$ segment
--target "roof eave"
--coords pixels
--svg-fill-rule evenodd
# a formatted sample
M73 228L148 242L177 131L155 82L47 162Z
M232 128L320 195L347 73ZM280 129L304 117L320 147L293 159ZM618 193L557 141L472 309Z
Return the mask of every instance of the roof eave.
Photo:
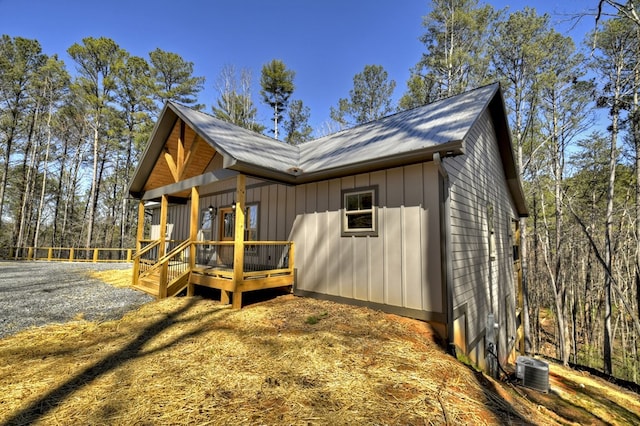
M464 142L461 140L454 140L446 143L400 154L374 159L368 159L338 167L330 168L308 173L302 172L299 176L295 177L295 184L309 183L329 179L342 177L356 174L372 172L412 164L428 161L432 161L434 153L438 153L443 157L450 157L460 155L464 153Z
M160 115L161 119L157 120L146 147L141 156L132 178L129 184L128 191L131 196L139 199L144 192L143 188L150 173L161 154L164 144L154 143L155 140L159 138L166 140L177 120L178 116L174 110L170 107L170 103L166 103Z

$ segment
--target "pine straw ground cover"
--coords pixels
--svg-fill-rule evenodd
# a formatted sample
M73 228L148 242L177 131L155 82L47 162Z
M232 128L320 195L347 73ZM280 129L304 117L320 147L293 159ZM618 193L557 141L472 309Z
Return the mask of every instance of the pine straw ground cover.
M118 320L100 323L81 320L31 329L0 340L0 424L109 424L458 424L555 423L535 408L444 353L436 343L429 325L376 311L286 295L236 311L203 297L173 298L147 304ZM109 273L112 280L126 272Z

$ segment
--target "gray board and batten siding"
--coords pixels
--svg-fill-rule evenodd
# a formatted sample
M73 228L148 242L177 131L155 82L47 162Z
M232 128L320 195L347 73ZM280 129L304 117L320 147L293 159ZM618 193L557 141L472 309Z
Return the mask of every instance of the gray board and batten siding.
M516 286L514 282L513 257L513 224L520 216L514 204L506 181L496 137L496 133L490 111L486 110L480 117L465 140L465 155L444 159L443 164L448 173L450 201L449 211L450 233L450 259L454 319L466 328L463 332L465 337L464 348L476 362L481 361L484 351L483 340L487 314L494 313L499 324L498 355L506 355L515 333Z
M258 240L292 240L296 243L297 292L331 296L388 306L406 308L405 314L427 320L446 323L441 275L439 213L438 168L431 162L294 186L275 184L265 185L251 179L247 186L246 204L258 204ZM376 187L378 202L376 208L378 236L343 237L341 231L341 195L343 190ZM232 205L234 194L230 182L220 182L212 194L201 196L200 205L204 214L208 205L223 207ZM188 236L188 221L190 206L186 205L174 205L169 208L168 219L174 226L174 239L182 239ZM214 219L213 230L218 229L220 216Z

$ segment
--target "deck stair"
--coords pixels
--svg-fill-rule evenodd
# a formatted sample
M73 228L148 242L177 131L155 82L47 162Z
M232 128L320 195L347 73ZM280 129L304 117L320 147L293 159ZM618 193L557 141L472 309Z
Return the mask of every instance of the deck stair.
M155 262L149 262L145 254L151 252L152 248L146 248L135 255L140 260L134 264L138 265L139 270L134 272L134 279L133 288L147 293L157 298L171 297L179 293L189 285L190 266L187 260L191 243L189 240L185 240L165 255Z
M159 297L159 290L160 272L156 270L154 273L148 274L146 276L138 278L137 283L135 283L133 287L138 290L145 292L155 297Z

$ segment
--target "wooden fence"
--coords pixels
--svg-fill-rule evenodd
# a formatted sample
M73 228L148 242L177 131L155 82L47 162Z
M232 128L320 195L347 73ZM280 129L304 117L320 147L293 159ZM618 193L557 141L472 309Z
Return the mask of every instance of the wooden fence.
M131 262L134 249L130 248L75 248L53 247L10 247L0 249L0 258L11 260L27 260L50 261L89 262Z

